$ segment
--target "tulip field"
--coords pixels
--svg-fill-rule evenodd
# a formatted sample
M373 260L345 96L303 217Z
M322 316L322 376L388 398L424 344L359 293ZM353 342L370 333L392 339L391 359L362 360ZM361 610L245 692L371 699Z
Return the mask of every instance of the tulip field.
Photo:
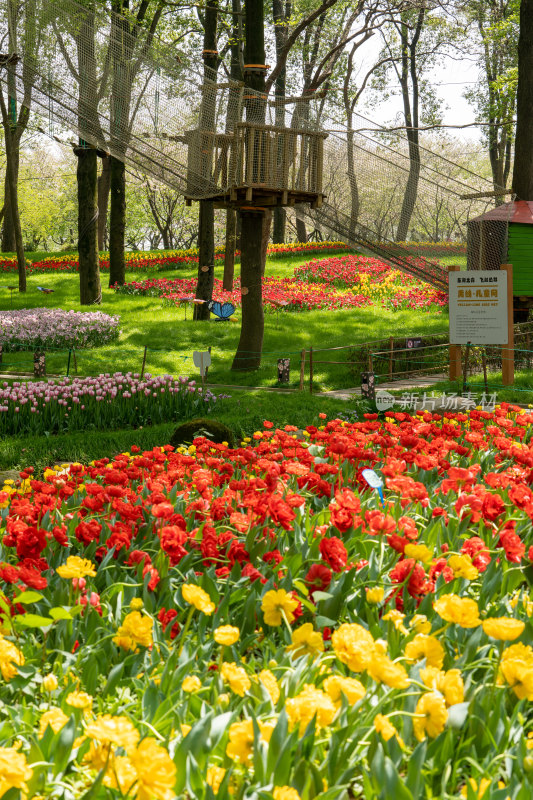
M198 248L191 248L187 250L178 250L127 252L125 258L127 270L131 272L146 272L150 273L162 270L170 270L182 269L198 264ZM27 274L50 275L79 272L78 254L66 254L64 255L50 255L27 261ZM325 241L287 244L281 245L272 244L268 246L268 258L277 259L296 255L328 252L332 253L343 252L346 248L345 243ZM0 274L17 273L17 258L0 258ZM100 258L100 270L104 273L109 272L109 254L103 253ZM224 247L218 246L215 253L215 260L221 264L224 260ZM236 258L240 260L240 251L236 251Z
M379 305L394 311L402 309L439 313L440 309L447 307L447 294L397 270L391 270L387 265L375 258L355 255L343 255L320 260L313 260L295 268L292 277L264 277L263 282L263 298L265 311L296 311L355 309ZM121 294L137 296L160 296L165 305L179 305L188 297L194 297L196 278L150 278L143 280L129 282L115 289ZM221 279L215 278L214 295L222 302L231 302L236 306L241 306L240 279L235 279L233 292L223 291Z
M85 464L58 466L37 479L30 466L0 488L1 559L0 668L3 684L0 724L0 796L7 798L178 799L338 800L529 799L533 788L533 663L531 574L533 566L533 448L530 411L503 404L491 412L474 409L464 414L367 413L354 423L321 416L317 427L276 426L270 421L233 448L201 438L176 450L166 444L141 453L138 447ZM383 502L362 475L370 467L383 482Z
M119 338L119 317L106 314L99 311L93 312L66 311L58 308L30 308L32 309L2 310L0 321L0 345L4 351L13 351L29 348L50 348L55 349L96 347L115 341Z

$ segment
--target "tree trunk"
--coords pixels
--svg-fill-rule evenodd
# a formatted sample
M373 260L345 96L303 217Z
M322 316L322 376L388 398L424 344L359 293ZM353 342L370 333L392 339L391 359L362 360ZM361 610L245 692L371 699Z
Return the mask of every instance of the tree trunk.
M95 149L86 147L78 147L75 152L78 158L77 173L78 197L78 242L80 286L80 304L85 305L99 304L101 300L101 294L97 234L97 219L98 215L97 194L97 154Z
M10 204L11 217L15 240L15 250L17 255L18 275L19 292L26 292L26 270L18 203L18 195L17 182L15 177L14 162L15 158L13 144L13 134L10 126L10 122L4 98L2 86L0 84L0 105L4 134L6 154L6 178L8 183Z
M239 209L236 209L236 229L235 240L236 250L241 251L242 231L242 219L241 214Z
M261 245L263 214L246 211L241 213L242 221L241 283L242 297L242 319L240 337L236 354L232 366L232 370L239 371L247 371L256 369L260 366L264 331L264 319L262 297L261 271L262 267Z
M273 243L280 244L285 243L286 219L286 212L284 207L275 207L273 211L273 236L272 234Z
M233 291L234 268L236 243L236 231L237 215L234 208L228 207L226 210L226 220L225 259L223 282L223 289L226 291Z
M409 154L410 164L408 178L406 184L396 237L396 241L402 242L407 240L409 228L417 196L421 164L420 154L420 150L418 142L418 131L407 131L407 136L409 143Z
M196 297L206 300L204 304L195 306L193 319L198 320L208 320L210 315L207 303L212 299L212 291L214 283L214 206L212 200L199 200L199 231L198 235L199 257ZM215 121L216 106L213 96L213 91L207 82L216 72L219 63L217 46L218 0L206 0L204 20L204 38L203 42L204 80L199 125L200 129L211 131L215 130L216 120ZM203 175L207 180L211 179L209 154L206 154L205 171Z
M110 161L110 218L109 241L110 264L109 283L110 287L116 284L125 285L125 260L124 256L126 216L126 203L125 192L126 188L125 167L124 162L111 156Z
M243 81L243 65L242 50L243 30L241 0L232 0L232 23L230 45L231 58L230 67L230 79L239 84ZM235 207L227 207L226 212L226 227L223 287L224 291L232 291L235 268L235 251L237 247L237 212ZM241 102L240 89L233 89L228 102L225 132L229 134L234 132L236 124L240 121L240 112ZM230 104L232 93L236 95Z
M210 200L201 200L199 206L199 232L198 236L199 252L198 278L196 292L196 297L207 301L202 304L194 305L194 320L209 320L210 312L208 308L208 301L211 300L214 281L214 259L215 255L214 238L214 203Z
M105 250L105 237L107 222L109 194L110 190L111 169L110 164L111 158L105 155L102 159L102 171L98 178L98 209L99 213L98 220L98 245L99 251Z
M307 232L305 222L297 216L296 220L296 224L297 238L298 242L304 243L307 242Z
M272 0L276 54L277 61L279 60L287 40L288 24L292 7L290 0ZM275 82L275 98L277 102L275 108L276 126L285 127L285 107L284 100L286 96L286 70L284 66ZM286 210L282 207L275 207L273 211L273 242L280 244L285 243L286 227ZM283 154L278 151L278 158Z
M515 156L513 176L513 189L519 199L533 201L533 41L533 0L522 0L520 8L520 29L518 51L517 121L515 145Z
M359 192L357 178L355 171L354 142L354 133L350 130L347 135L347 149L348 167L347 172L350 191L350 196L351 206L349 232L350 241L355 241L360 205ZM349 127L352 128L352 123L350 120Z
M7 169L6 169L4 185L4 217L2 233L2 252L15 252L16 248L15 226L11 209L11 202L10 189ZM18 142L12 141L13 147L13 152L11 162L11 166L14 177L15 185L18 186L19 164L19 160L20 150Z
M409 26L403 18L401 30L401 76L400 81L409 153L409 173L405 188L398 226L396 233L396 241L406 241L408 236L409 228L417 197L421 164L419 140L419 106L420 98L418 72L417 47L424 22L426 11L425 7L418 10L417 22L410 43L408 37ZM408 81L410 76L411 83L412 103L409 93Z
M242 318L240 339L231 370L243 371L256 369L260 366L264 331L264 319L262 297L262 274L264 269L263 254L264 232L264 211L241 211L242 224L241 243L241 272ZM245 7L245 45L244 60L245 64L265 65L264 20L264 7L263 0L247 0ZM265 73L263 69L254 68L244 72L245 86L257 92L264 93L265 85ZM266 104L260 104L257 97L246 101L246 120L260 124L265 122Z
M266 209L263 215L261 248L261 275L264 276L269 242L272 223L272 209Z

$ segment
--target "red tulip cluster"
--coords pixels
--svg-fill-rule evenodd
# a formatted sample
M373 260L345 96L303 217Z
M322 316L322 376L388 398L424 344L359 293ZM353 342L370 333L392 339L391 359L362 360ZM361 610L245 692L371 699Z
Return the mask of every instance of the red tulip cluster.
M0 495L4 556L0 576L13 613L21 613L15 597L23 586L44 590L60 549L87 553L98 562L111 557L125 569L146 579L149 591L157 593L162 563L174 567L184 560L198 572L213 569L213 578L222 581L236 570L252 582L279 578L303 526L311 526L314 544L304 557L302 579L311 595L328 587L335 574L366 568L376 551L387 566L389 591L386 603L415 608L440 582L454 581L466 568L479 575L495 565L519 564L533 557L533 446L530 441L533 415L504 403L492 413L474 409L467 414L389 413L385 421L370 413L362 421L350 423L336 419L300 432L292 425L276 430L270 423L235 450L200 437L193 446L174 452L170 446L101 459L88 466L73 464L64 472L46 471L44 480L33 480L31 467L23 471L18 486L6 485ZM383 507L362 476L362 469L371 466L384 478L385 503ZM167 607L160 620L170 627L173 617Z
M266 277L262 279L263 304L267 310L283 309L287 311L328 310L365 307L379 304L392 310L406 309L433 310L446 307L448 300L447 293L439 291L407 274L391 270L389 266L377 259L360 256L350 255L309 262L295 269L293 278ZM165 303L179 305L183 302L194 297L196 289L196 278L184 279L151 279L131 282L115 289L121 293L162 297ZM241 303L240 280L236 279L233 292L223 292L221 280L214 278L214 297L223 302L228 301L237 306Z

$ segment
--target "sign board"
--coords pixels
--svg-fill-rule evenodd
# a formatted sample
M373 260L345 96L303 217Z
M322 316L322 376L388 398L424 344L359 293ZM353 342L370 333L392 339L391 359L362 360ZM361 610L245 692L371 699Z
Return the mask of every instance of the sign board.
M449 273L449 332L450 343L457 345L470 343L474 345L487 345L498 344L503 345L508 343L508 317L507 272L503 270L474 270Z
M414 349L422 347L422 339L420 338L407 338L406 341L406 348L409 349Z
M209 351L193 351L193 362L195 366L199 368L201 376L204 377L208 367L211 365L211 356Z

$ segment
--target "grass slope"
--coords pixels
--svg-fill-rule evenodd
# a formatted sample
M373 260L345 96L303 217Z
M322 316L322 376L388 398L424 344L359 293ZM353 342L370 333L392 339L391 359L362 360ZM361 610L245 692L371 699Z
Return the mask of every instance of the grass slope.
M240 311L227 323L198 323L191 320L191 309L187 307L187 320L184 319L185 308L164 308L159 299L118 295L104 285L108 277L102 274L103 290L102 311L119 315L121 319L121 341L102 348L77 353L78 374L124 371L140 372L145 344L148 348L146 370L153 373L187 374L194 376L196 370L192 363L192 351L212 348L212 366L209 372L209 382L215 384L269 387L277 384L277 358L291 357L291 386L298 386L301 350L353 345L394 335L407 337L447 331L446 314L428 314L411 311L392 312L377 306L368 309L327 311L266 313L263 359L260 370L247 374L230 372L240 333ZM29 276L27 295L13 294L13 308L49 306L78 310L88 310L79 304L79 287L77 274ZM347 388L358 383L347 366L328 363L315 365L314 376L317 390ZM310 259L300 256L271 259L267 264L266 275L291 276L295 267ZM67 353L48 355L48 373L66 374ZM10 299L6 287L13 283L13 275L0 278L0 310L10 308ZM26 369L31 369L31 354L4 355L3 369L8 369L11 364L26 362ZM154 277L190 277L196 274L196 267L177 271L155 272ZM314 354L318 361L345 361L347 351ZM39 284L53 289L55 293L46 296L36 290ZM127 280L144 279L146 273L128 273ZM222 277L223 265L216 265L216 276ZM307 357L306 384L309 363Z

